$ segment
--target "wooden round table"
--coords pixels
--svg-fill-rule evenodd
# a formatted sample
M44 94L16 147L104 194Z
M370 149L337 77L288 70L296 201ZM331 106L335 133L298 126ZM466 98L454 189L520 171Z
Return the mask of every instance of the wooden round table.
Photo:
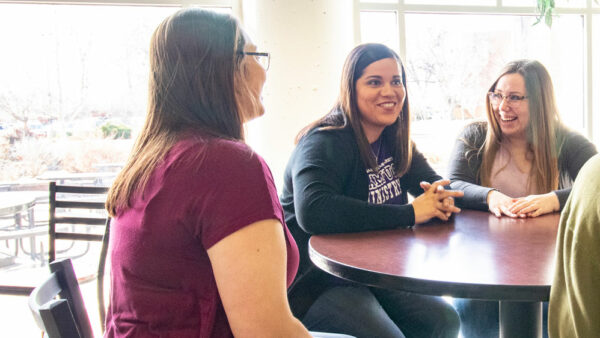
M429 295L492 300L500 300L500 334L506 337L541 337L541 302L548 300L553 276L555 246L559 217L557 213L536 218L514 219L506 217L498 218L488 212L464 210L448 222L435 220L428 223L405 229L347 234L321 235L310 237L309 254L316 266L336 276L367 285L408 291Z

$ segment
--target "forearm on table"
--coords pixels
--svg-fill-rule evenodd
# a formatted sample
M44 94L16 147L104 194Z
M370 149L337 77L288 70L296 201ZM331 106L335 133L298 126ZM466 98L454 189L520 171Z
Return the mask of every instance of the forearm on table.
M487 197L489 193L493 188L488 187L484 187L479 185L459 180L451 181L450 188L453 190L459 190L464 192L464 196L460 198L456 198L456 202L457 206L471 209L484 210L488 210Z
M296 201L296 214L300 227L306 232L310 234L339 233L346 233L376 230L384 230L410 226L414 225L414 208L410 205L378 205L341 195L325 194L327 195L307 201Z

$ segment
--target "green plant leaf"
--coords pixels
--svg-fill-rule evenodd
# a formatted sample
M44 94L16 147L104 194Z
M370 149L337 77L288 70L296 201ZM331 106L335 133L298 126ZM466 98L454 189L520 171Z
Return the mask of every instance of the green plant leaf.
M538 14L536 20L536 22L532 25L536 25L541 22L542 18L544 21L549 28L552 24L552 18L555 6L555 0L537 0L537 10ZM597 1L599 0L594 0Z
M547 11L546 14L545 18L545 22L548 27L550 27L552 26L553 12L551 11Z

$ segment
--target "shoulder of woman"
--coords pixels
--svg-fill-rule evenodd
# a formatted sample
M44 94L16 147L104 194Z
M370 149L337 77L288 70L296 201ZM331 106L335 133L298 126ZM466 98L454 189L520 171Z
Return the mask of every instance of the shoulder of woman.
M588 141L588 140L585 136L580 133L576 131L566 127L563 127L558 130L561 132L565 141Z
M312 130L304 137L299 142L292 156L292 161L299 164L304 165L308 163L328 163L332 165L336 165L343 166L352 160L360 157L357 143L354 137L353 130L325 128L317 128Z
M488 123L485 121L478 121L470 123L466 126L461 133L458 138L464 142L468 147L473 148L480 148L485 141L488 128Z
M311 145L315 144L320 145L328 145L326 144L336 145L343 147L350 146L356 143L354 134L351 128L344 128L324 126L315 128L307 133L299 142L297 146L306 145Z
M181 164L187 163L199 169L204 165L217 166L223 168L262 164L263 160L253 149L242 141L226 139L215 137L209 138L189 138L178 142L174 148L175 152L173 155L177 158Z
M566 127L561 127L557 135L556 136L563 151L566 150L573 149L573 147L578 148L586 146L589 147L595 147L591 141L586 137L580 133Z
M488 125L487 121L476 121L468 124L464 127L461 133L461 137L472 139L478 139L484 137L487 131Z
M257 153L247 144L241 141L236 140L216 139L209 144L209 150L211 154L215 154L223 158L228 161L237 162L264 162L261 156Z
M467 124L462 130L457 137L457 141L460 141L469 148L478 149L485 141L488 126L486 121L477 121Z
M582 134L567 128L561 128L556 136L557 140L556 147L558 151L558 161L559 167L562 170L567 167L579 169L588 159L598 153L596 146Z

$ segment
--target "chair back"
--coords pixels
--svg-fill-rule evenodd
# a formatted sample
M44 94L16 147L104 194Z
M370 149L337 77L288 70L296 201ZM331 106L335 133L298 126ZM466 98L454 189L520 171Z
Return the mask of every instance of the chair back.
M52 338L70 337L92 338L93 334L88 316L85 308L80 290L73 268L71 260L67 258L55 261L50 264L51 275L40 285L34 289L29 297L29 305L37 325ZM61 299L56 299L57 295Z
M109 240L110 234L110 226L111 218L109 217L106 222L101 248L97 274L97 296L100 320L101 324L102 332L103 334L105 330L105 325L106 311L104 299L104 280L106 260L108 249Z
M97 281L97 300L101 326L104 332L105 309L104 296L104 275L111 218L105 212L105 196L108 191L109 187L60 185L55 182L49 182L49 251L48 256L49 262L55 261L57 252L56 240L102 241L98 267L96 275ZM99 226L104 225L104 234L86 232L89 225ZM100 211L103 216L82 217L81 213L87 211ZM71 231L60 231L58 225L72 224ZM102 203L96 197L102 197ZM57 209L63 210L57 215Z
M57 215L56 209L61 208L68 210L76 210L81 211L87 209L88 211L92 210L103 211L105 208L105 202L93 201L87 201L81 196L92 197L100 195L104 195L108 192L108 187L75 186L61 185L57 185L56 182L50 182L49 187L49 249L48 258L50 263L56 259L56 240L64 239L69 240L96 241L102 241L104 235L100 234L89 234L87 225L96 225L101 226L106 224L107 220L107 216L99 217L82 217L80 215ZM61 231L56 226L60 224L69 224L79 227L79 231L74 230L69 232Z

